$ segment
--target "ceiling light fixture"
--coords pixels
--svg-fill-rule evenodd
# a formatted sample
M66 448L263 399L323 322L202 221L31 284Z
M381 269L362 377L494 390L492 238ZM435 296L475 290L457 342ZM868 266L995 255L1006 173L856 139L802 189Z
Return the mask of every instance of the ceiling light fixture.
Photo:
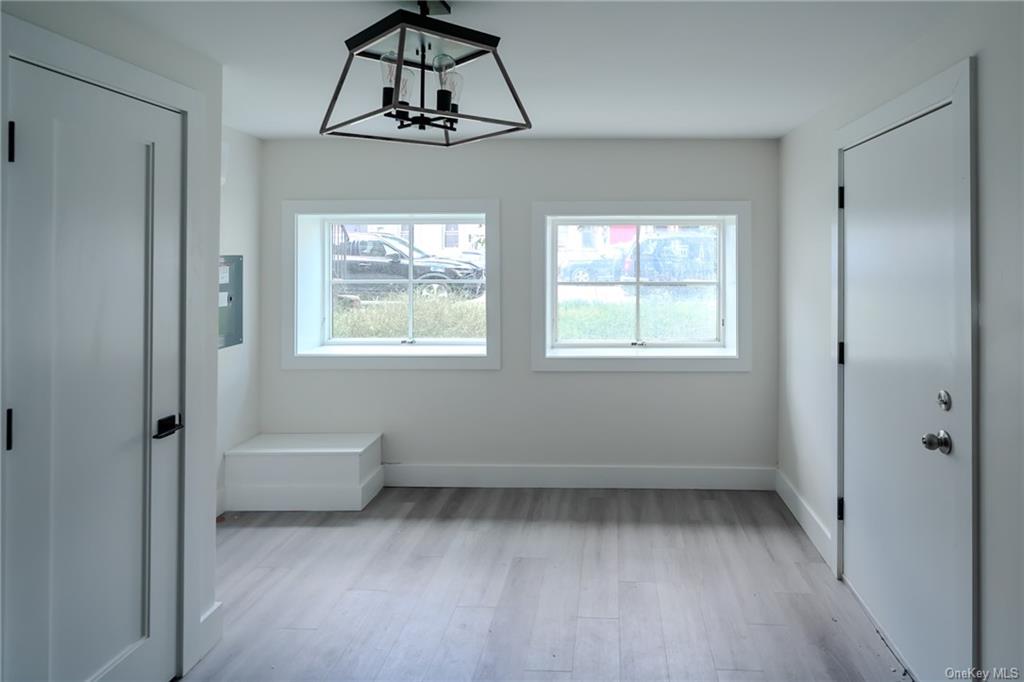
M450 13L449 3L419 1L420 13L398 10L345 41L349 52L320 129L320 135L405 142L448 147L531 128L531 122L497 52L499 37L433 18L431 14ZM468 112L460 105L464 81L470 81L474 94L486 92L487 77L498 82L501 90L507 90L519 118L510 119ZM339 99L358 59L379 62L382 88L380 96L344 92L344 103ZM354 114L338 122L333 122L343 104ZM436 90L433 97L428 97L428 88L433 88L436 77Z

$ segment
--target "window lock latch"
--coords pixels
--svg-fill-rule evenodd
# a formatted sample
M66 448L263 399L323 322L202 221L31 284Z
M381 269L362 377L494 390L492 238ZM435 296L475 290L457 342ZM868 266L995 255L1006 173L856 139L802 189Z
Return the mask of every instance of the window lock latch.
M413 339L402 339L400 344L415 344L417 340Z
M646 346L646 342L642 341L633 341L632 343L631 341L631 346L636 347L644 347Z

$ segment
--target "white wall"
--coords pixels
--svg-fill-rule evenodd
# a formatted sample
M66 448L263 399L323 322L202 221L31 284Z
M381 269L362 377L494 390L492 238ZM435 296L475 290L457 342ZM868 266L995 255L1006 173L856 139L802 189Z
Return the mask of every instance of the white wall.
M384 432L384 461L404 464L515 465L519 464L762 467L772 477L776 463L778 142L774 141L499 141L446 150L322 139L266 142L264 149L263 212L262 426L266 432L371 430ZM531 209L533 201L735 199L753 201L754 371L725 374L689 373L535 373L530 370ZM281 201L300 199L444 198L497 198L501 203L503 354L501 371L284 371L281 367Z
M204 264L200 270L187 273L197 282L199 290L209 292L209 313L203 317L202 327L192 331L202 338L205 353L187 358L190 364L198 363L206 382L199 388L200 404L190 405L187 428L207 454L196 458L190 452L187 459L205 464L209 469L198 473L196 477L200 484L185 492L196 501L185 520L188 542L185 553L185 589L184 660L186 669L195 663L221 635L215 608L215 526L216 482L215 463L216 441L217 321L216 298L218 233L222 81L222 67L208 58L123 19L110 6L80 2L3 2L3 11L199 91L206 99L205 140L208 156L204 160L204 179L193 199L198 202L203 230L199 243L189 244Z
M781 151L779 457L781 471L834 536L836 485L835 361L831 325L833 314L830 267L836 179L835 132L845 124L966 57L977 53L979 192L980 351L981 576L983 664L990 666L1022 664L1024 596L1022 592L1022 423L1022 213L1021 209L1022 165L1022 6L1016 3L962 5L953 21L878 69L862 82L847 84L841 100L783 138ZM835 560L834 547L824 549L829 561Z
M222 135L220 255L241 255L243 259L243 343L218 350L218 434L217 438L218 496L217 513L223 512L223 453L260 432L259 356L260 188L262 140L224 126Z

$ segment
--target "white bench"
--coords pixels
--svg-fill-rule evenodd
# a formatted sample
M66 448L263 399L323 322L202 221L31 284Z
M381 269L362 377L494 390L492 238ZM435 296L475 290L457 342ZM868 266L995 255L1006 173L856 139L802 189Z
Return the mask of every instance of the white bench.
M381 433L325 433L321 434L260 434L225 453L225 508L231 511L293 511L302 510L347 511L362 510L382 488Z

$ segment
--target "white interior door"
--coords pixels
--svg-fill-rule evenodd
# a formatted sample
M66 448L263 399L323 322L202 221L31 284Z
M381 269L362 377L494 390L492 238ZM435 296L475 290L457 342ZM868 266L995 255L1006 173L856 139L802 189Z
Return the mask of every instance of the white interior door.
M963 210L964 191L970 197L969 127L962 126L962 109L950 103L843 152L845 283L844 448L844 576L876 620L891 645L919 680L945 679L945 668L966 669L974 663L973 433L971 220L969 210ZM940 443L922 441L923 435L941 433L949 433L952 450L927 449ZM940 390L949 392L948 411L937 401Z
M3 454L3 678L8 679L104 679L169 680L177 673L178 553L180 438L167 428L168 437L154 439L160 417L179 414L182 398L181 365L182 120L179 114L12 58L5 87L5 118L15 122L15 160L6 164L3 247L3 408L12 410L11 449Z

